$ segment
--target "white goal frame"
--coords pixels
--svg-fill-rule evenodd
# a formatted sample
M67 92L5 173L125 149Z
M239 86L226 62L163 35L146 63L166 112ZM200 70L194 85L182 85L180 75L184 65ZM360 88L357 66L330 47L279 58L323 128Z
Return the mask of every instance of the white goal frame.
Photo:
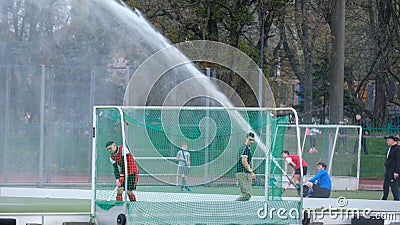
M298 124L299 129L304 129L303 139L301 145L301 152L305 152L305 148L306 138L309 135L306 135L306 130L309 128L313 128L322 129L326 128L331 129L335 129L335 133L331 147L329 150L330 154L329 155L329 162L327 162L328 172L332 179L332 183L341 183L334 180L340 180L347 179L344 177L338 177L332 176L332 166L333 160L335 153L334 149L336 148L340 128L351 128L358 132L358 136L357 163L356 181L355 186L351 186L349 189L359 190L360 170L361 149L362 133L363 131L361 126L355 125L344 125L336 124L338 125L330 124L323 125L303 124ZM294 125L287 125L287 127L297 127ZM349 190L347 188L343 188L343 190ZM342 190L342 188L340 188L336 190ZM308 177L311 176L312 175L307 175ZM283 126L282 124L278 126Z
M296 130L296 144L297 142L296 151L300 158L300 165L302 168L302 154L300 130L298 115L295 109L290 107L274 108L245 107L179 107L167 106L169 107L161 106L93 106L93 126L92 149L92 196L91 209L92 215L96 216L95 215L96 206L95 206L96 162L96 125L97 121L96 114L96 110L100 108L107 109L117 109L119 112L121 120L121 128L122 144L125 149L127 147L125 126L125 122L123 108L138 108L143 109L147 108L156 109L181 109L183 108L192 109L190 108L197 109L201 108L213 110L224 109L233 110L237 109L244 110L264 110L278 113L279 112L286 112L287 115L290 112L294 117L294 126ZM265 159L270 160L281 170L284 175L286 175L286 171L282 168L280 164L271 154L269 147L271 143L270 136L271 138L269 127L267 127L266 131L265 150ZM270 179L267 177L269 170L269 163L265 163L265 179ZM267 195L269 190L269 186L267 181L265 181L265 194ZM304 207L303 206L303 198L301 195L300 202L300 208ZM124 194L124 200L127 201L127 192L125 191ZM123 211L127 213L126 203L123 206L124 210ZM125 173L127 174L128 165L125 165ZM127 182L125 182L125 190L127 189ZM303 172L301 169L301 177L303 177ZM270 122L266 124L270 127ZM125 164L127 161L125 158ZM303 188L301 187L301 193Z

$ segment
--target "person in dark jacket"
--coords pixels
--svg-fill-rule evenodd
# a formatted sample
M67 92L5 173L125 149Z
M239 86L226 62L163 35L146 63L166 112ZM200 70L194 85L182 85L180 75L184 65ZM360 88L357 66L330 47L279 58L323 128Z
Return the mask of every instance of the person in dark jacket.
M399 197L397 185L397 179L400 179L399 177L400 169L400 147L398 144L398 137L394 135L388 135L390 136L385 136L386 141L389 148L387 153L387 157L384 166L385 164L386 171L385 169L383 188L383 193L382 200L387 200L389 192L389 186L391 190L393 195L394 200L399 200Z
M369 134L369 130L367 128L367 122L363 119L362 118L360 114L358 114L355 116L356 122L355 120L355 125L361 126L362 127L361 142L361 148L364 152L367 156L368 154L368 150L366 140L366 136L370 135ZM355 142L354 149L354 154L356 154L358 149L358 142ZM360 131L361 130L358 130L358 134Z

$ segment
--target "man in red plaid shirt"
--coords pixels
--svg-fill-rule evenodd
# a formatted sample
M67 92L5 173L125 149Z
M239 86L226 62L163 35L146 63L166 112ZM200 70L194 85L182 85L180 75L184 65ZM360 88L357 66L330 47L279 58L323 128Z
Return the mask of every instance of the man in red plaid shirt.
M128 191L127 193L129 197L130 201L136 201L136 197L132 191L136 189L136 185L138 180L138 168L136 163L130 151L122 146L117 146L114 141L110 141L106 143L106 147L110 154L110 160L114 168L114 173L118 190L116 198L117 201L122 201L122 195L124 190L125 184L125 180L128 180L127 187ZM126 154L127 165L128 167L127 179L125 179L125 165L124 160Z

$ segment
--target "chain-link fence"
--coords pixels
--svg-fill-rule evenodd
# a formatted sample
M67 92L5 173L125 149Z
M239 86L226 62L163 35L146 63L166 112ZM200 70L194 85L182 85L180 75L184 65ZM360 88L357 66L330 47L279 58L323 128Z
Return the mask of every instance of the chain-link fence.
M125 89L134 70L128 67L122 68L70 66L19 65L0 66L0 77L4 82L0 83L0 160L0 184L13 186L20 185L40 186L69 185L89 185L91 181L91 159L92 113L94 105L122 105ZM370 128L371 134L368 138L369 140L376 139L382 142L379 146L383 151L385 147L382 137L387 134L398 133L397 127L389 125L384 128ZM212 70L215 77L219 71Z
M0 117L0 184L5 185L31 185L38 186L55 185L61 183L69 185L73 184L88 185L91 181L91 148L92 126L92 113L94 105L121 105L125 86L129 79L130 68L78 67L43 66L0 66L0 79L4 81L0 85L0 106L1 110Z

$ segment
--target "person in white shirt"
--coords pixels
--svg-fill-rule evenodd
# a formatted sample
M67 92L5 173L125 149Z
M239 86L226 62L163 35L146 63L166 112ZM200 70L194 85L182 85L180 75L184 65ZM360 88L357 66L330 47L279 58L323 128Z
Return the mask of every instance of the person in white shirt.
M187 187L187 175L189 174L190 162L190 154L187 150L188 146L185 144L184 143L181 147L181 150L179 150L176 156L176 160L178 160L178 176L182 177L181 178L181 184L180 189L182 192L185 188L187 191L191 191L191 189L188 185Z

